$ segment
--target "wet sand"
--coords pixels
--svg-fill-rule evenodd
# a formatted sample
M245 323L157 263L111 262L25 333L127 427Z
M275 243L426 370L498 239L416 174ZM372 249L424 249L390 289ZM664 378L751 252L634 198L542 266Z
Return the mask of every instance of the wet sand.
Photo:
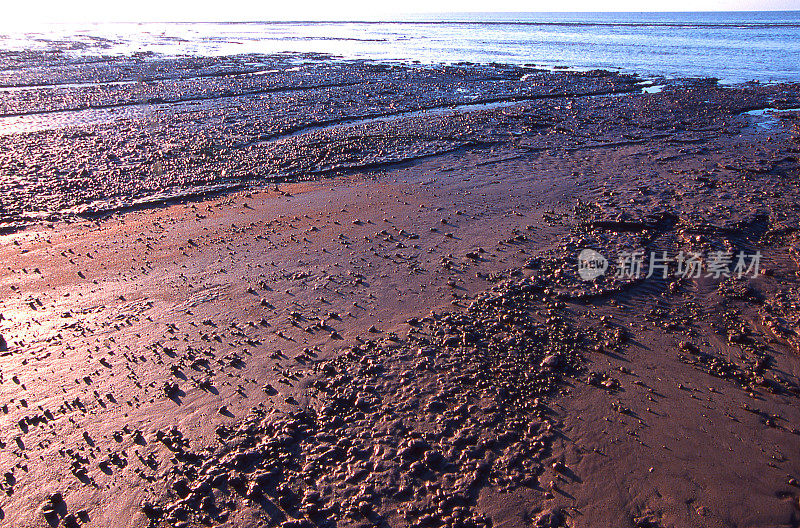
M25 170L82 158L90 175L63 174L62 182L73 194L27 193L28 215L7 209L9 230L2 236L0 282L1 499L0 518L8 526L461 526L795 526L800 518L798 371L797 179L800 130L797 112L747 115L753 108L798 108L800 87L789 85L720 87L709 81L679 81L654 94L642 93L636 80L610 74L542 73L536 98L515 93L523 73L515 71L506 106L406 115L388 121L342 122L254 147L236 147L230 129L209 127L215 108L201 112L194 126L188 114L85 126L91 135L56 129L1 138L6 153L26 147ZM269 160L292 167L270 184L238 177L239 190L132 207L122 179L100 178L109 140L143 153L140 167L170 133L181 146L157 176L165 179L238 170L275 172ZM579 279L576 258L581 248L593 248L612 259L621 251L760 250L763 273L749 279ZM201 161L192 133L196 126L221 137L224 147ZM50 222L32 222L36 203L58 205ZM86 208L86 202L110 198L123 208ZM622 96L568 95L597 92L599 82ZM100 183L94 188L75 183L93 177ZM390 85L414 74L403 70Z

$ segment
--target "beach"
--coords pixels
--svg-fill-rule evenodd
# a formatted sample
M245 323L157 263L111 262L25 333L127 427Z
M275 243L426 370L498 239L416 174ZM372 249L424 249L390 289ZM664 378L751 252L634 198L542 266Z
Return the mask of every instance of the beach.
M29 57L5 53L0 124L0 405L0 524L10 526L524 527L796 526L800 518L800 406L797 179L800 174L800 85L791 83L721 84L710 78L651 79L607 70L565 71L510 64L382 64L304 54L90 60L36 57L38 67L19 68ZM583 250L605 257L609 268L586 279ZM703 260L696 274L679 272L687 254ZM642 255L640 274L628 266ZM711 262L728 254L724 270Z

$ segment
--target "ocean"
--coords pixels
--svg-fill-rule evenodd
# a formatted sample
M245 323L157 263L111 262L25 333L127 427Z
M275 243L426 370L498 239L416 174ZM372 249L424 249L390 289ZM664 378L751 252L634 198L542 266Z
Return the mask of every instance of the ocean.
M427 64L467 62L482 63L531 64L547 68L606 69L637 73L646 77L715 77L726 83L788 81L800 81L800 11L780 12L637 13L498 13L409 16L397 21L176 23L129 23L58 25L0 30L0 51L40 51L61 52L77 56L127 56L138 54L213 56L239 54L269 54L283 52L325 53L348 59L412 62Z

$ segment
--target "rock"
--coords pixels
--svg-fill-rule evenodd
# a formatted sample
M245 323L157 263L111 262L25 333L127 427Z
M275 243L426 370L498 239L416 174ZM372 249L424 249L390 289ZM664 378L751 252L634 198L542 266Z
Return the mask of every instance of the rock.
M541 363L541 367L552 369L557 369L561 364L561 359L558 355L552 354L554 355L549 355L544 358Z
M407 446L399 451L399 455L402 459L409 460L420 458L427 450L429 446L424 440L416 439L409 442Z
M261 484L256 480L251 480L248 484L247 489L245 495L247 498L254 499L259 498L263 492Z
M62 494L58 492L52 494L48 497L48 501L52 504L56 506L63 504L64 504L64 500Z
M545 510L537 516L533 524L537 528L558 528L564 525L565 519L563 511L559 508Z
M141 508L143 512L149 519L153 520L158 519L163 516L164 512L163 508L152 503L148 501L144 501L141 505Z
M424 457L424 461L427 466L435 469L441 466L444 462L444 456L438 451L432 450L425 453Z
M54 515L55 513L55 507L48 499L41 504L40 509L43 515L46 516Z

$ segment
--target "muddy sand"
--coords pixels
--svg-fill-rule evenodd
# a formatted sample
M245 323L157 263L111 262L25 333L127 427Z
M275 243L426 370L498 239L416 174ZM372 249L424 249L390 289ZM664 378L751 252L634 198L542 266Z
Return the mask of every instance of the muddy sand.
M4 220L0 251L0 525L20 527L75 526L488 527L800 527L800 301L798 209L800 85L724 85L709 80L677 80L643 93L641 79L605 72L552 72L498 66L437 68L308 62L234 57L207 64L93 64L49 63L42 74L29 67L23 85L33 87L57 76L58 87L3 91L6 118L29 128L0 136ZM761 254L760 267L745 276L661 276L615 276L618 255L634 252ZM608 273L587 282L578 275L578 253L588 247L609 258ZM61 112L95 112L80 125L63 128ZM136 108L138 113L97 117L116 108Z

